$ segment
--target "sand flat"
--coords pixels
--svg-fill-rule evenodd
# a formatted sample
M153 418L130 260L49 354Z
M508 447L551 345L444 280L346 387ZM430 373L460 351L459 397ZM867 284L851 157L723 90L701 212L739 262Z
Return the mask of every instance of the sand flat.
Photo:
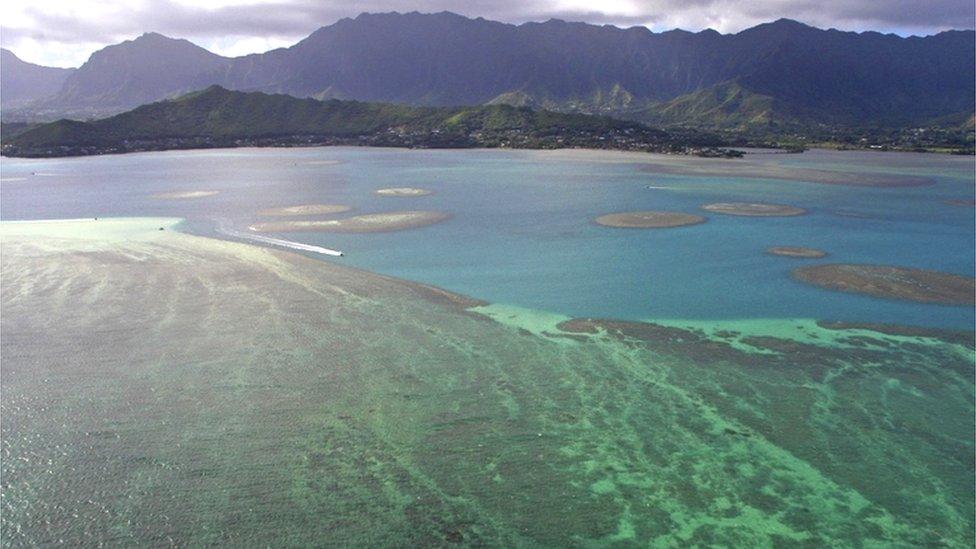
M414 197L427 196L433 194L433 191L421 188L407 187L397 187L393 188L389 188L379 189L375 191L375 194L386 197Z
M213 196L219 194L219 191L209 190L199 190L195 191L181 191L158 193L151 196L157 199L171 200L192 199L198 199Z
M877 173L851 172L784 165L777 164L778 156L788 157L789 155L768 155L767 159L761 155L747 155L742 159L703 159L661 155L646 158L642 171L657 174L688 175L781 180L819 183L824 184L861 187L909 187L930 186L936 184L933 179L919 176Z
M751 217L786 217L803 215L807 213L805 209L788 205L761 203L727 202L729 203L714 203L702 205L701 209L709 212L727 215Z
M952 206L973 208L976 207L976 200L966 199L948 199L943 201L944 204Z
M767 248L766 252L773 255L796 258L822 258L827 256L826 252L822 250L812 248L792 246L777 246L773 247Z
M325 220L307 220L264 222L251 225L250 230L261 232L330 232L353 233L372 233L398 231L422 227L438 223L450 219L451 215L447 213L435 211L399 211L395 212L368 214L339 219Z
M281 216L301 216L328 215L348 212L352 209L350 206L333 204L307 204L301 205L270 208L259 211L258 215L270 217Z
M654 229L678 227L704 223L708 220L703 216L678 212L652 211L641 211L639 212L625 212L602 215L594 219L597 224L610 227L625 228L650 228Z

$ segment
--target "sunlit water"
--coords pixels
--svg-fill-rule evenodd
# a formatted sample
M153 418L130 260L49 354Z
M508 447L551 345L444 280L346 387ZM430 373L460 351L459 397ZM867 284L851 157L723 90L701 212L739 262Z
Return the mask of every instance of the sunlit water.
M17 219L171 216L189 220L179 230L227 239L218 229L246 232L263 208L311 203L349 204L358 213L429 208L454 214L448 222L410 231L376 234L291 233L267 236L346 252L342 259L309 252L310 261L217 242L188 244L150 219L138 231L123 223L90 245L61 240L54 228L26 240L0 231L3 267L0 539L4 545L434 545L460 543L504 546L709 545L816 545L973 546L973 349L969 335L824 329L817 318L971 330L972 309L882 300L806 287L788 277L792 267L824 261L897 264L972 275L974 210L942 202L973 199L972 158L815 152L773 160L788 165L932 177L932 186L886 189L785 181L654 174L631 156L473 151L326 149L181 152L49 161L2 160L0 218ZM648 209L696 212L701 204L719 201L763 201L803 206L808 216L756 220L714 215L705 225L661 231L629 231L596 226L592 218L613 211ZM492 302L470 314L446 306L416 288L329 265L348 265L439 286ZM832 255L814 261L768 256L762 250L778 244L822 248ZM375 188L419 186L436 192L419 198L377 198ZM221 194L193 200L158 200L151 194L214 189ZM640 323L561 324L574 315L658 322Z
M974 260L974 209L944 204L944 200L973 198L973 160L967 157L814 151L799 155L777 155L777 163L858 172L924 175L936 184L909 188L867 188L781 180L662 175L643 171L639 156L487 151L415 151L338 148L174 152L45 161L4 159L0 209L2 219L153 215L186 217L191 231L211 235L218 222L239 231L258 220L259 209L310 203L345 204L356 208L349 214L432 208L454 214L450 221L421 229L385 234L292 233L275 236L346 252L343 263L412 280L426 282L483 299L571 315L635 319L821 318L971 328L975 317L969 308L922 305L827 292L792 281L789 272L803 262L763 253L770 246L803 246L823 249L831 254L820 262L893 264L972 275ZM810 214L792 218L753 218L713 215L705 225L661 231L632 231L596 226L592 220L603 213L644 209L698 212L701 204L721 201L762 201L803 206ZM412 198L378 197L372 191L389 186L416 186L436 191L432 196ZM219 190L220 195L194 200L157 200L151 194L175 190Z

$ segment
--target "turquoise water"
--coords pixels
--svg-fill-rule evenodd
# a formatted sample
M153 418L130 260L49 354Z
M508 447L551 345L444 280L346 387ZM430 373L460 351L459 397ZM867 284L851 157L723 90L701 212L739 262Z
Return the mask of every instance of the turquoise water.
M748 162L843 171L856 180L858 174L921 175L935 184L921 187L876 188L769 179L663 174L647 170L642 156L587 152L419 151L338 148L172 152L55 160L3 159L0 216L4 220L101 216L176 216L188 218L188 230L211 236L218 224L240 230L261 219L255 212L264 208L311 203L348 204L356 214L421 208L453 213L449 222L410 231L378 234L289 233L275 236L346 251L342 263L441 287L487 300L568 315L632 319L686 319L809 318L962 328L974 326L972 308L916 304L827 291L795 282L788 273L798 265L822 262L893 264L970 275L974 269L974 209L944 204L944 200L974 199L973 158L916 154L813 151L800 155L756 155ZM719 201L761 201L797 205L810 210L808 215L790 218L750 218L713 215L705 225L660 231L621 230L594 225L591 219L608 212L646 209L697 212L701 204ZM823 260L800 260L766 255L765 248L780 245L821 248L831 254ZM431 197L379 198L372 191L388 186L416 186L436 191ZM177 190L218 190L221 194L203 199L166 201L150 198L153 193Z
M864 188L781 180L656 173L641 157L599 153L297 149L182 152L48 161L2 160L0 218L88 218L71 223L0 223L0 546L300 546L685 547L973 547L974 361L972 333L893 326L826 324L819 319L973 328L971 307L927 306L820 290L790 280L790 268L818 262L765 255L768 245L818 246L833 254L823 261L892 263L972 275L974 209L943 202L973 199L972 158L816 152L750 159L759 175L781 166L841 170L851 178L902 175L932 179L928 187ZM454 214L448 222L415 230L376 234L289 233L273 236L347 251L345 258L308 257L177 232L226 237L220 230L246 231L264 208L311 203L348 203L358 213L433 208ZM806 217L760 219L714 216L704 225L657 232L599 227L590 220L608 211L652 208L696 212L702 203L735 200L782 202L809 208ZM340 266L355 266L441 286L491 301L484 306L423 286ZM376 198L377 188L410 185L437 191L427 198ZM198 199L159 200L152 194L179 191L220 191ZM686 169L713 165L702 159L680 159Z

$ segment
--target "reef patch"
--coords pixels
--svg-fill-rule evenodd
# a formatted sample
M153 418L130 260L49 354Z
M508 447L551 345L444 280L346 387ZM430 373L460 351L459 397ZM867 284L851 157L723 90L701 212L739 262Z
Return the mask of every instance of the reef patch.
M792 275L797 280L826 289L864 294L875 297L906 300L918 302L951 305L976 305L976 279L950 273L893 266L846 264L827 264L803 267L793 270Z
M700 207L705 211L727 215L754 217L782 217L803 215L808 212L803 208L787 205L759 203L743 203L732 202L728 203L716 203L706 204Z
M707 218L702 216L678 212L654 211L639 211L637 212L625 212L608 214L600 216L595 219L596 223L603 226L621 228L668 228L700 224L706 222Z

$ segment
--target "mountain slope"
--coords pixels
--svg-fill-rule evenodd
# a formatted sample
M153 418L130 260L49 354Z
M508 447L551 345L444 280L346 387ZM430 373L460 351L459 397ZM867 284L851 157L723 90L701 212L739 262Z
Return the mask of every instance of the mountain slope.
M721 83L711 87L700 89L665 102L658 103L641 111L630 113L633 118L660 125L690 125L704 127L716 127L739 128L764 126L773 127L793 120L794 116L784 113L772 97L749 91L736 81Z
M817 29L791 20L779 20L726 36L713 31L654 33L643 27L625 29L554 20L513 25L445 13L365 14L320 29L292 47L231 59L216 56L189 43L151 34L98 52L67 81L63 90L45 107L122 109L214 84L237 90L283 93L299 97L352 99L435 106L509 103L570 112L598 113L679 124L731 125L766 124L771 120L855 126L869 124L909 125L972 111L976 77L976 32L954 30L923 38ZM704 103L730 93L749 100L723 103L721 110L706 109ZM766 115L758 115L758 99L762 97Z
M17 106L53 95L60 90L65 80L73 73L74 69L47 67L25 62L17 57L14 53L6 49L0 48L0 107L4 108Z
M46 107L58 106L69 109L89 108L95 112L123 110L147 103L201 89L219 80L230 65L231 60L214 54L185 40L177 40L155 33L146 33L138 38L105 48L94 53L86 63L67 78L58 94L41 103Z
M352 101L301 99L285 95L231 91L215 86L174 99L151 104L108 118L86 122L61 120L32 128L3 141L3 154L11 156L60 156L184 148L268 145L344 144L421 147L507 147L530 148L581 147L678 152L716 144L707 136L676 136L635 123L605 117L534 110L503 105L472 107L421 107Z

